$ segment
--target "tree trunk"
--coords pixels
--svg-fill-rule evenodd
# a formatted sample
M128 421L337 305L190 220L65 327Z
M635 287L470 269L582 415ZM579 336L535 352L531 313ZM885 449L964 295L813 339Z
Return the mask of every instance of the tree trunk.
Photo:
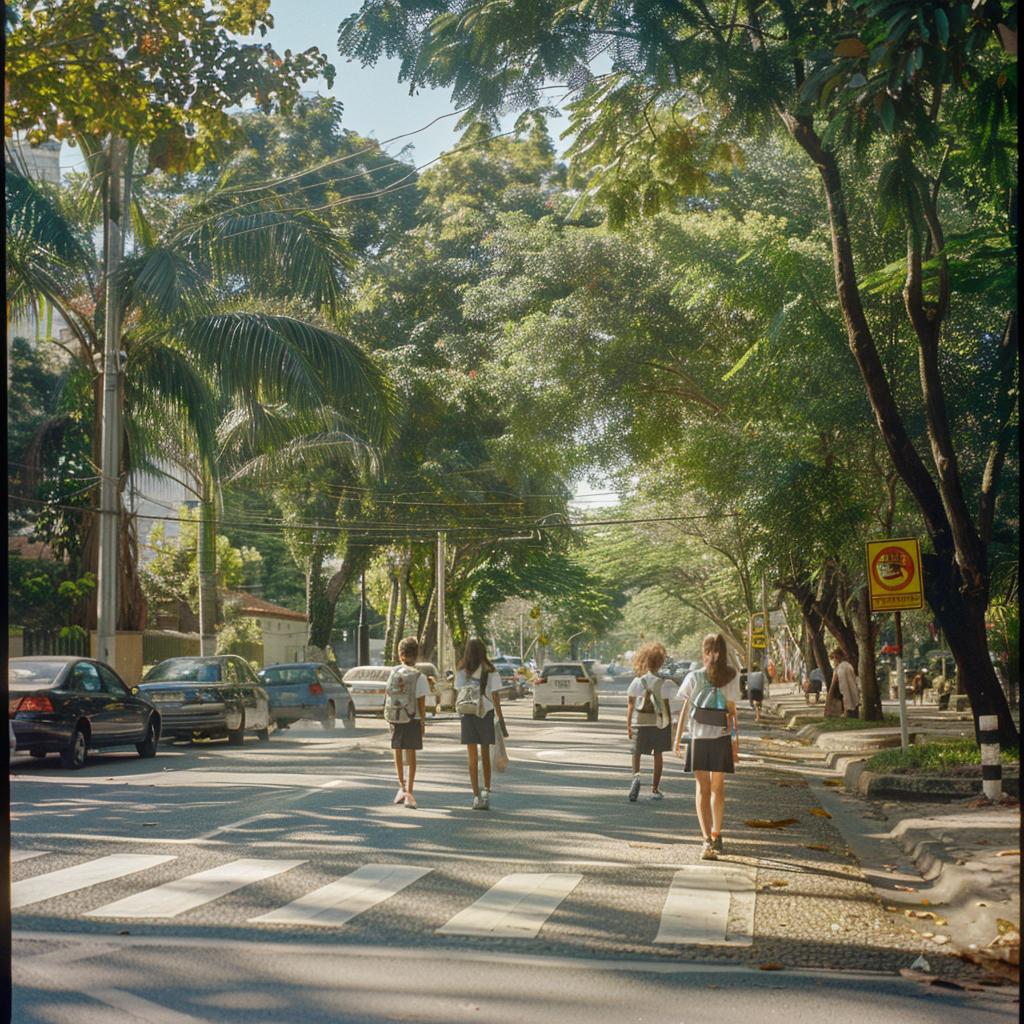
M202 476L202 490L198 526L198 560L199 614L201 643L200 650L202 657L215 655L217 646L216 625L219 619L218 596L216 573L216 517L213 500L213 485L209 473L204 470Z
M399 643L404 637L408 612L409 580L411 554L403 553L399 574L399 609L396 633Z
M384 664L393 666L397 661L396 651L398 639L396 635L397 628L396 613L398 604L399 576L397 572L392 570L389 574L389 590L388 605L386 617L384 649Z
M855 630L859 657L857 670L861 694L861 718L868 721L883 721L883 712L876 674L875 657L875 642L877 635L877 628L872 621L867 584L864 582L850 601L850 609Z
M306 576L307 604L307 644L326 649L330 643L337 600L350 584L364 570L372 555L374 548L357 544L350 544L340 567L329 579L325 580L323 569L323 561L327 554L327 548L319 546L311 557Z

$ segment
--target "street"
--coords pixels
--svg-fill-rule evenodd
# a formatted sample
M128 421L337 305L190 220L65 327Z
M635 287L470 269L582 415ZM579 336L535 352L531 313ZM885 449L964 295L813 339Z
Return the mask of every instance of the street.
M392 804L397 785L386 725L379 719L360 719L356 729L329 734L307 723L237 749L220 742L164 745L150 762L125 752L93 754L83 771L64 772L55 759L14 758L11 781L14 1020L20 1024L338 1021L653 1021L671 1024L742 1019L751 1014L787 1021L863 1022L866 1011L906 1021L1017 1019L1013 992L922 987L898 976L923 951L920 935L884 908L788 750L764 741L741 709L741 768L726 784L725 853L717 862L701 862L691 779L667 756L663 802L650 798L650 758L644 758L644 790L635 805L626 800L630 776L622 693L604 692L597 724L573 714L532 722L529 701L506 704L510 768L493 779L490 812L474 811L456 716L429 720L415 785L418 811ZM745 821L796 819L782 829L749 827Z

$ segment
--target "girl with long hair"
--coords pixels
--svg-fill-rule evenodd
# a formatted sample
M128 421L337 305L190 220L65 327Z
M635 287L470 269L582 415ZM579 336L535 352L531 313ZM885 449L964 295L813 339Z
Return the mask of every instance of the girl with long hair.
M696 779L696 810L703 837L702 860L714 860L723 850L721 834L724 811L724 776L733 772L738 756L738 734L736 704L740 697L738 675L729 663L723 634L708 634L702 644L703 668L687 675L676 695L685 702L675 735L674 751L678 757L685 720L689 711L691 740L686 753L685 771L693 771Z
M457 694L471 693L473 699L463 712L460 708L461 722L461 742L467 746L469 776L474 795L472 810L488 810L491 775L490 747L495 743L495 716L501 721L500 698L496 691L501 687L501 678L488 656L483 640L472 638L467 641L462 660L457 668L455 684ZM483 761L483 788L479 783L478 758Z
M632 756L633 775L628 796L630 802L636 802L641 790L641 755L653 754L652 799L659 800L664 797L659 787L663 771L663 753L671 749L671 710L666 694L669 681L659 674L667 655L666 647L659 642L649 642L636 652L633 663L635 675L627 690L627 713L626 718L627 738L634 741Z

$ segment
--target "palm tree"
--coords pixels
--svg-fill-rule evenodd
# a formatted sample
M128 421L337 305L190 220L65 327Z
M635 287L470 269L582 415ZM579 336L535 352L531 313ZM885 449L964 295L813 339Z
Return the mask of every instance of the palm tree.
M370 358L331 328L342 297L348 253L338 236L321 220L270 190L254 195L220 187L144 217L138 203L133 206L134 246L122 263L115 290L122 327L124 432L119 493L133 470L167 473L167 461L179 463L193 476L202 506L204 576L212 584L214 496L223 475L222 440L252 458L311 434L322 453L349 454L354 447L379 445L388 435L396 401L389 385ZM72 328L75 354L91 375L93 386L93 460L99 466L103 325L95 315L103 305L103 279L92 240L88 183L60 191L28 179L7 167L7 294L23 305L46 298ZM122 505L118 629L141 629L147 612L136 572L134 521ZM95 566L97 536L90 517L84 525L83 562ZM213 633L208 589L203 634ZM298 304L307 316L293 315Z

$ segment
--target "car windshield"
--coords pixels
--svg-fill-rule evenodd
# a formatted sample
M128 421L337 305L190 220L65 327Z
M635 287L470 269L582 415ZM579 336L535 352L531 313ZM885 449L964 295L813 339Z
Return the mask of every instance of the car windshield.
M21 662L9 663L9 689L33 689L41 687L54 686L58 677L66 663L62 662L40 661L36 662Z
M290 667L273 667L265 669L260 673L261 679L268 683L285 683L316 682L316 673L314 668L307 666L292 666Z
M555 675L561 676L566 675L577 676L583 674L582 666L577 664L554 664L544 667L543 674L545 678Z
M201 682L216 682L221 680L221 666L219 662L201 659L180 658L166 661L157 665L146 675L144 682L178 681Z

